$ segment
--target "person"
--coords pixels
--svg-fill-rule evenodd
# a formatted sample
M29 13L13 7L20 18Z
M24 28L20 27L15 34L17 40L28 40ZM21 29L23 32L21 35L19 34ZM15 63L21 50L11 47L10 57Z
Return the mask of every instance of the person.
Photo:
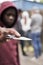
M18 19L14 27L22 36L21 32L22 30L22 26L20 20L21 22L21 18L22 10L20 9L18 9Z
M0 10L0 65L20 65L19 58L18 47L18 43L19 41L11 39L7 39L6 36L7 35L9 34L14 35L17 37L18 37L22 36L12 27L16 24L18 16L18 14L17 9L12 2L8 1L4 1L6 2L1 3Z
M37 8L33 8L32 13L31 20L32 18L31 27L31 34L32 40L32 44L34 48L35 57L31 60L33 60L40 58L38 57L41 56L41 41L40 37L41 33L42 21L42 16L41 16L39 8L35 7Z
M22 15L22 10L20 9L18 9L18 20L15 25L14 27L21 35L22 37L24 33L25 32L23 32L21 23ZM27 56L26 55L24 51L23 52L24 41L22 40L20 40L21 47L23 55Z
M30 28L31 21L31 17L30 19L28 11L23 11L22 14L21 24L22 26L23 36L30 38L30 34L31 26ZM22 44L22 51L23 49L25 45L25 44L24 41L20 44ZM26 57L28 55L23 51L23 53ZM26 44L27 47L29 45L27 44ZM30 43L29 42L29 44L30 44Z

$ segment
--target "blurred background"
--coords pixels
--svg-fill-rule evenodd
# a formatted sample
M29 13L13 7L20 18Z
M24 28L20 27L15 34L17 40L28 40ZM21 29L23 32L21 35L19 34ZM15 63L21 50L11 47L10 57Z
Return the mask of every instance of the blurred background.
M31 18L32 9L35 6L35 7L38 7L40 11L41 16L42 15L43 18L43 0L0 0L0 3L4 2L4 1L12 1L15 5L19 11L19 13L21 17L23 16L21 14L22 14L22 12L27 11L29 15L30 20ZM43 59L42 59L43 58L43 55L42 55L41 60L38 61L38 62L35 62L35 63L34 62L32 62L29 59L34 56L34 49L33 46L32 46L31 41L28 42L28 41L23 41L23 43L25 43L25 45L23 46L23 50L26 53L26 55L28 55L28 57L25 56L25 57L23 55L22 53L21 45L19 44L20 60L22 60L20 61L21 62L21 65L26 65L25 62L27 63L27 65L29 64L32 65L33 64L33 65L43 65ZM41 37L40 38L41 38L41 42L42 42L42 54L43 54L43 23L42 23L42 31L41 31ZM20 32L21 30L19 30L20 34L21 32ZM40 62L39 64L38 62ZM22 44L22 41L21 44ZM23 59L23 58L25 58ZM21 27L21 26L20 26ZM16 27L15 27L16 28ZM23 34L23 33L22 33ZM24 36L25 36L25 35ZM36 64L35 64L36 63Z

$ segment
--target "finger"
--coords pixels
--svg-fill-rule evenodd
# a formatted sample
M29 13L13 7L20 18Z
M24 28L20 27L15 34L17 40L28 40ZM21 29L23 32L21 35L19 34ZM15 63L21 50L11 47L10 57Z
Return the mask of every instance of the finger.
M9 32L18 37L22 36L14 29L9 29Z

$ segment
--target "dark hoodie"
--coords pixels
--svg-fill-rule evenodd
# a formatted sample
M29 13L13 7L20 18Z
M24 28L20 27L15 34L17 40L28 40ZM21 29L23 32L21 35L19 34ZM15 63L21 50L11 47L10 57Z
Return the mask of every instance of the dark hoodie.
M19 65L19 61L18 48L18 41L14 40L8 40L10 41L4 42L0 45L0 65ZM13 3L11 2L5 2L1 4L0 11L0 17L1 17L4 10L10 7L14 7L16 10L17 12L17 10ZM4 26L6 25L3 25L2 20L0 20L0 25L1 27ZM17 21L17 17L16 16L16 20L15 23Z

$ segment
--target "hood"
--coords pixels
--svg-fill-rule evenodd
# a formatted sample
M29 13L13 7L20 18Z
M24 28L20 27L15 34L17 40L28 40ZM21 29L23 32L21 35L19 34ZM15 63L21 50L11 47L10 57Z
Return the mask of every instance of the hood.
M12 7L16 10L17 13L16 16L17 14L15 22L16 23L18 17L18 13L17 9L13 3L8 1L1 3L0 12L0 16L1 18L2 14L7 8ZM1 19L1 21L2 21L2 20Z

